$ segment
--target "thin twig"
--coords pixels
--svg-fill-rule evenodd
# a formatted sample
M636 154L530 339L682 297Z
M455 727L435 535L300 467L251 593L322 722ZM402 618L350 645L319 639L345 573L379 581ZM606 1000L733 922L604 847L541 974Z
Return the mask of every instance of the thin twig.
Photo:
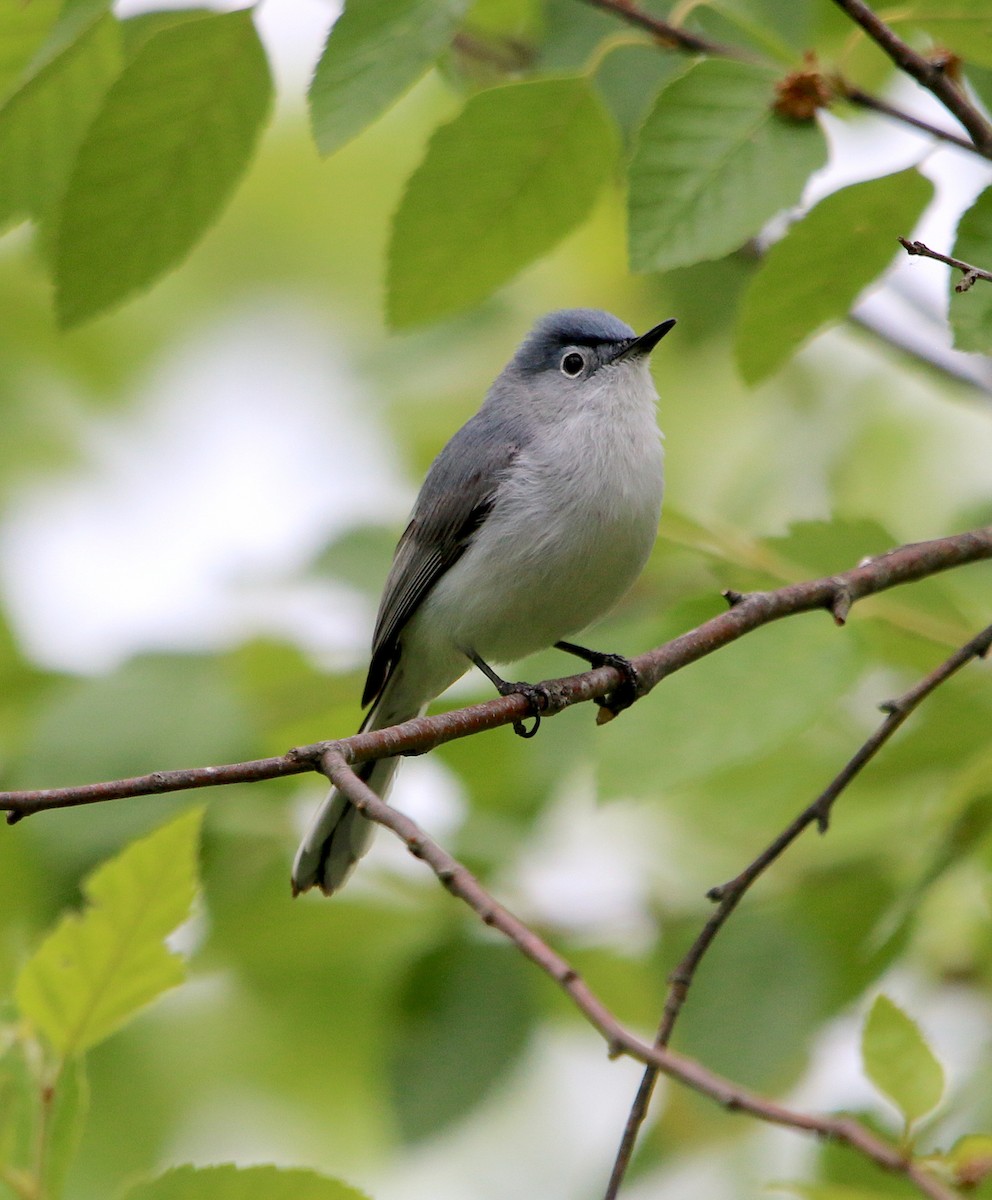
M929 370L937 372L943 377L964 385L978 393L985 404L992 395L992 364L987 359L957 351L948 346L931 343L925 345L908 332L898 313L894 315L874 305L870 307L862 302L848 316L848 322L875 340L880 341L890 350Z
M862 0L833 0L856 23L861 27L897 67L931 92L968 132L977 148L987 153L992 151L992 125L981 111L973 105L951 76L943 59L932 60L916 52L905 42Z
M402 754L421 754L447 742L521 720L530 714L530 702L521 695L510 695L480 704L333 741L298 747L281 756L233 764L157 772L132 778L60 788L0 792L0 811L7 811L9 824L38 812L131 797L219 785L255 782L319 770L320 758L331 747L338 747L351 764ZM992 526L897 548L838 575L793 584L771 591L739 595L730 610L634 660L643 693L652 689L666 677L763 625L800 613L826 609L842 625L852 604L865 597L973 562L992 558L992 530ZM567 706L607 695L624 681L617 668L606 666L544 684L547 705L543 715L553 715Z
M695 54L699 53L745 61L754 61L753 57L741 48L721 43L690 32L644 11L628 0L584 0L589 6L614 14L626 22L649 33L664 47Z
M453 48L469 60L473 60L486 65L499 72L510 73L523 71L532 64L535 55L532 47L523 40L507 36L480 36L463 29L455 35L452 41Z
M711 1071L693 1059L666 1048L647 1044L625 1028L566 960L494 898L464 866L421 830L412 820L380 799L356 774L337 745L323 755L323 772L367 818L389 829L404 842L411 854L425 862L451 894L465 903L488 926L503 934L529 959L562 988L581 1013L605 1040L611 1057L625 1055L656 1067L659 1071L706 1096L729 1111L747 1113L763 1121L843 1142L887 1171L902 1176L931 1200L953 1200L955 1194L938 1181L928 1170L851 1118L822 1116L793 1111L756 1094Z
M992 283L992 272L933 250L921 241L911 241L900 236L899 241L910 256L923 256L937 261L962 271L964 276L955 286L955 291L961 293L968 291L978 279Z
M987 159L992 157L992 147L981 148L969 139L926 121L891 104L841 79L834 80L838 93L855 106L886 116L908 125L939 140L946 142Z
M710 890L707 897L718 903L716 908L685 955L669 976L669 989L655 1041L655 1047L667 1047L700 963L718 933L751 885L811 824L816 824L821 833L826 832L833 804L838 797L926 697L970 661L985 656L992 647L992 625L990 625L899 698L880 705L886 718L818 797L809 805L746 867L733 879ZM604 1199L615 1200L632 1157L637 1137L645 1119L659 1072L657 1065L649 1064L645 1070L626 1123Z

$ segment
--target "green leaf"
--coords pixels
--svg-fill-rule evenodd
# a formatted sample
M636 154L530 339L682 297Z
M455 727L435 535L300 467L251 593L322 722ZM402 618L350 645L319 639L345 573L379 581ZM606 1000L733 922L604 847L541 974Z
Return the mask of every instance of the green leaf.
M769 252L744 296L736 338L736 357L742 374L747 383L756 383L774 372L819 328L845 317L859 294L883 271L898 251L898 235L909 235L933 194L933 185L915 170L908 170L848 187L827 196L789 230Z
M943 822L940 837L931 848L920 877L908 897L918 902L923 892L953 866L970 855L987 840L992 827L992 791L987 782L991 772L989 762L980 760L978 771L969 771L964 785L960 790L955 788L951 797L955 810L951 819ZM980 781L984 776L985 783L972 790L976 775Z
M19 82L19 86L23 86L60 56L82 37L109 12L110 0L64 0L59 16L38 51L32 58Z
M21 1170L28 1161L37 1144L36 1127L38 1110L38 1081L32 1068L40 1057L37 1046L19 1037L15 1027L4 1024L0 1028L0 1169ZM2 1174L0 1174L0 1196L6 1195L2 1188Z
M899 540L893 533L875 521L868 518L849 518L835 516L828 520L797 521L790 523L786 533L763 539L763 545L774 553L776 557L795 569L799 575L826 575L849 569L864 557L882 555L898 544Z
M128 59L133 59L149 40L166 30L210 18L215 15L210 9L200 8L183 8L179 9L165 9L142 12L121 21L121 30L125 54Z
M434 133L424 160L410 179L394 223L390 250L387 306L390 320L396 327L434 319L480 301L534 259L547 252L587 215L615 159L616 133L601 103L583 79L551 79L492 88L471 98L460 115Z
M332 154L390 107L427 70L450 41L470 0L350 0L333 26L315 72L309 92L310 115L314 139L321 154Z
M632 142L661 87L683 72L685 66L676 55L659 54L656 45L644 43L625 44L621 42L606 53L596 69L595 84L622 132L626 142Z
M679 1019L679 1044L683 1052L694 1057L704 1055L709 1068L759 1090L777 1091L793 1083L805 1067L809 1042L819 1014L809 1009L821 999L810 980L821 981L817 946L805 937L794 937L794 926L770 905L742 914L732 939L716 939L707 957L707 978L697 987ZM698 933L701 922L697 916L678 925L669 920L662 955L669 969ZM769 990L767 980L773 974L777 983ZM673 943L678 945L678 954L672 952Z
M866 1073L876 1087L894 1103L909 1125L932 1110L939 1103L944 1091L944 1072L916 1023L884 994L879 994L876 999L866 1021L862 1038L862 1055Z
M891 1192L849 1187L845 1185L830 1183L816 1183L784 1182L770 1185L770 1191L785 1193L803 1198L803 1200L891 1200Z
M965 293L957 293L953 286L963 278L961 272L955 270L950 273L950 319L954 333L954 346L960 350L987 353L992 352L992 284L979 280ZM992 187L984 190L960 219L952 256L984 269L992 269ZM922 269L942 270L935 263L920 259Z
M46 767L53 785L68 784L79 778L121 777L145 772L150 761L167 768L180 766L185 761L209 758L212 752L247 757L255 735L248 699L228 678L224 662L215 655L153 654L133 657L110 674L62 678L47 691L44 704L38 709L25 756L41 753L47 744ZM120 812L108 824L118 832L129 818ZM102 820L92 809L84 825L91 829ZM106 738L106 729L114 729L116 737Z
M919 1192L904 1176L880 1171L877 1164L838 1141L826 1138L818 1145L817 1160L813 1173L819 1183L804 1185L814 1189L819 1188L832 1189L827 1198L858 1200L862 1197L869 1197L873 1200L919 1200ZM890 1140L890 1132L873 1111L845 1109L845 1114L885 1141ZM815 1190L811 1193L814 1200L822 1200Z
M434 948L414 964L402 986L399 1012L392 1024L395 1040L390 1070L397 1114L403 1134L410 1140L422 1139L468 1113L510 1069L524 1049L534 1018L532 972L516 950L504 945L456 940Z
M367 593L375 601L381 591L385 572L392 558L396 543L395 529L380 525L362 525L348 530L329 543L311 565L311 570L346 583Z
M966 76L967 85L978 97L987 112L988 111L992 92L992 67L983 67L973 64L968 64Z
M732 765L753 761L788 741L823 717L825 704L843 694L864 669L854 644L827 622L784 621L741 639L666 678L662 686L663 704L634 706L624 714L624 736L612 732L596 742L605 794L649 795L707 777ZM663 633L690 628L717 612L712 593L671 608ZM576 722L576 755L587 752L588 733ZM658 744L676 748L672 754L658 755ZM720 728L720 737L713 738L713 727ZM705 723L698 720L699 713L708 714Z
M79 146L105 94L121 68L118 23L107 16L35 74L0 110L0 226L19 216L39 217L58 202Z
M23 1015L64 1056L78 1055L106 1038L154 998L183 979L183 961L164 946L164 939L187 918L197 885L196 858L202 811L197 808L135 843L96 870L83 885L88 905L81 913L68 913L24 966L17 981L16 1000Z
M0 0L0 99L15 86L22 73L46 39L55 23L61 7L60 0L31 0L30 4L19 0Z
M781 62L787 70L792 69L797 53L809 47L818 38L813 19L814 6L805 3L783 6L776 0L713 0L698 12L699 31L721 43L750 47L767 60Z
M82 145L69 181L56 231L56 304L62 326L71 326L119 302L179 263L218 215L248 163L270 106L271 84L267 63L248 11L236 11L170 27L149 38L114 84Z
M664 88L642 127L630 169L630 256L633 269L643 271L666 269L724 256L758 233L771 216L798 202L809 175L826 161L827 147L817 123L790 120L774 113L776 73L762 68L716 59L700 62Z
M230 1164L204 1167L183 1166L169 1170L155 1180L138 1184L125 1193L124 1200L367 1200L366 1195L336 1179L324 1177L305 1169L282 1169L269 1165L240 1168Z
M64 1195L66 1178L78 1151L89 1107L89 1094L85 1061L82 1057L68 1059L62 1066L52 1094L50 1112L46 1129L46 1144L44 1158L44 1196L54 1200Z
M761 1091L777 1093L794 1082L808 1067L809 1044L828 1017L843 1009L877 977L899 947L889 946L881 956L872 949L872 929L893 895L881 869L869 857L849 865L821 869L806 877L808 890L754 902L754 906L735 915L735 932L727 941L716 940L708 952L705 977L701 975L679 1020L679 1047L690 1056L705 1056L708 1067ZM771 828L771 807L739 786L745 777L741 770L720 775L709 792L696 792L698 805L706 807L709 795L734 796L735 805L750 808L752 828ZM698 935L704 917L698 913L688 917L668 916L658 964L667 972ZM716 803L710 810L710 823L719 822L726 844L742 845L746 820L736 825ZM770 788L777 787L778 763L768 760L754 766ZM794 787L791 813L800 806ZM844 939L835 936L838 928L844 929Z
M933 1156L933 1159L950 1169L955 1185L967 1189L969 1194L973 1194L976 1187L983 1183L987 1183L992 1175L992 1136L985 1134L971 1134L960 1137L950 1151L945 1154ZM987 1194L983 1188L982 1195Z
M908 18L913 26L921 27L941 49L952 51L966 62L992 67L992 22L988 0L931 0L931 2L915 8Z

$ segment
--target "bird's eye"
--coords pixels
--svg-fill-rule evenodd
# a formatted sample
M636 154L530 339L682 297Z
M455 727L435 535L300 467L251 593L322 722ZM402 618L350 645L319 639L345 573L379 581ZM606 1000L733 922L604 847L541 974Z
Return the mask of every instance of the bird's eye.
M562 373L569 377L574 378L581 374L585 366L585 361L583 356L577 352L573 351L564 355L560 364L560 369Z

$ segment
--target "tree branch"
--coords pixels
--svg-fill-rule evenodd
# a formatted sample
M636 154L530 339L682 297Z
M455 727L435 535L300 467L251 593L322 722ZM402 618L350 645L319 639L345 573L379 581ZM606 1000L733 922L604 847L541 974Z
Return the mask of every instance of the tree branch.
M904 356L914 363L977 392L985 404L992 395L992 363L986 358L968 354L935 342L925 345L906 329L898 314L890 315L873 306L870 308L862 302L847 317L852 325L897 354Z
M637 7L631 0L584 0L589 6L614 14L627 23L648 32L664 47L695 54L699 53L745 61L754 61L751 55L739 47L723 44L693 33L654 16Z
M0 792L0 811L7 811L9 824L38 812L131 797L227 784L257 782L321 769L321 756L336 747L351 765L399 754L421 754L449 741L521 720L529 714L529 701L518 694L334 741L296 747L282 756L232 764L158 772L133 778L59 788ZM667 676L761 626L792 615L822 609L830 610L837 624L843 624L852 605L865 597L970 563L992 558L992 528L992 524L975 530L902 547L863 562L847 572L763 592L727 594L731 609L634 660L645 693ZM600 667L580 674L552 681L543 686L548 700L544 715L553 715L567 706L607 695L624 681L615 667Z
M963 277L955 286L955 291L961 293L968 291L978 279L992 283L992 272L952 257L944 255L931 249L921 241L911 241L899 236L899 242L910 256L924 256L963 271Z
M389 829L404 842L411 854L427 863L449 892L469 906L484 923L502 934L561 987L589 1023L604 1037L611 1057L625 1055L649 1065L731 1111L747 1113L763 1121L843 1142L887 1171L902 1176L930 1200L954 1200L954 1194L922 1166L851 1118L820 1116L790 1110L741 1087L687 1057L665 1047L649 1045L628 1031L587 985L573 966L494 898L465 867L425 833L412 820L383 801L355 773L339 745L329 747L321 759L324 773L366 817Z
M960 104L967 109L977 127L987 130L990 136L988 140L976 138L973 132L972 141L931 124L847 82L839 76L829 79L829 84L837 95L857 106L873 111L985 158L992 159L992 130L978 109L974 108L941 70L947 88L952 89ZM643 11L629 0L583 0L590 6L613 14L623 21L652 35L662 47L686 53L705 54L747 62L759 62L756 57L739 47L722 44L692 33ZM939 67L905 47L906 51L931 71L939 71ZM900 45L905 45L889 30L890 37ZM843 0L835 0L843 7L847 7ZM875 17L878 26L883 23ZM960 120L958 113L951 111Z
M932 60L917 53L905 42L862 0L835 0L836 4L856 23L861 27L897 67L931 92L968 132L976 148L987 156L992 152L992 126L981 111L971 103L949 74L947 60Z
M529 702L517 694L471 707L340 740L298 747L283 756L230 765L162 772L131 779L66 788L0 793L0 810L7 810L10 823L35 812L132 796L231 783L252 782L320 769L371 819L395 832L415 855L428 863L445 886L554 979L606 1040L612 1055L626 1054L713 1099L729 1110L747 1112L762 1120L844 1142L885 1169L903 1176L930 1200L951 1200L953 1194L920 1165L847 1117L821 1117L792 1111L742 1088L663 1045L647 1045L624 1028L562 957L504 908L463 867L402 814L389 807L360 780L353 770L355 764L389 755L424 752L443 742L516 721L527 714ZM837 575L750 594L725 592L730 610L635 660L645 692L679 669L769 622L822 607L843 625L853 604L867 596L972 562L992 558L992 526L898 548ZM876 746L870 740L843 773L832 797L826 793L738 877L715 893L721 905L682 967L683 978L672 982L685 989L713 936L754 878L813 820L825 821L834 797L924 696L964 661L987 650L992 639L991 627L895 704ZM606 695L623 681L614 667L603 667L546 684L546 712L552 714L571 704ZM666 1004L666 1038L685 998Z
M733 879L710 890L706 895L718 905L688 951L669 976L669 989L654 1046L667 1047L699 965L716 936L752 884L814 822L822 834L826 832L834 802L838 797L911 714L935 689L973 659L985 657L992 646L992 625L989 625L899 698L878 706L887 714L884 720L818 797L749 864ZM629 1114L604 1199L615 1200L630 1162L639 1131L646 1117L659 1072L657 1065L649 1064L644 1073Z
M891 118L912 127L937 139L951 144L985 158L992 158L992 150L979 148L973 141L908 113L838 77L834 81L839 93L853 105Z

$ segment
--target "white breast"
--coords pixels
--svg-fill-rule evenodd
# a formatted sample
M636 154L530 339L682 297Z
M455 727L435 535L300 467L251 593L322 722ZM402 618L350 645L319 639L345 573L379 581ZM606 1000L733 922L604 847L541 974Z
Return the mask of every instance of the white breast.
M422 619L457 648L496 663L512 662L578 632L613 608L642 570L656 537L663 487L661 440L655 417L656 394L645 363L603 380L598 389L587 383L581 405L544 429L518 457L493 510L468 551L440 581L423 607Z

